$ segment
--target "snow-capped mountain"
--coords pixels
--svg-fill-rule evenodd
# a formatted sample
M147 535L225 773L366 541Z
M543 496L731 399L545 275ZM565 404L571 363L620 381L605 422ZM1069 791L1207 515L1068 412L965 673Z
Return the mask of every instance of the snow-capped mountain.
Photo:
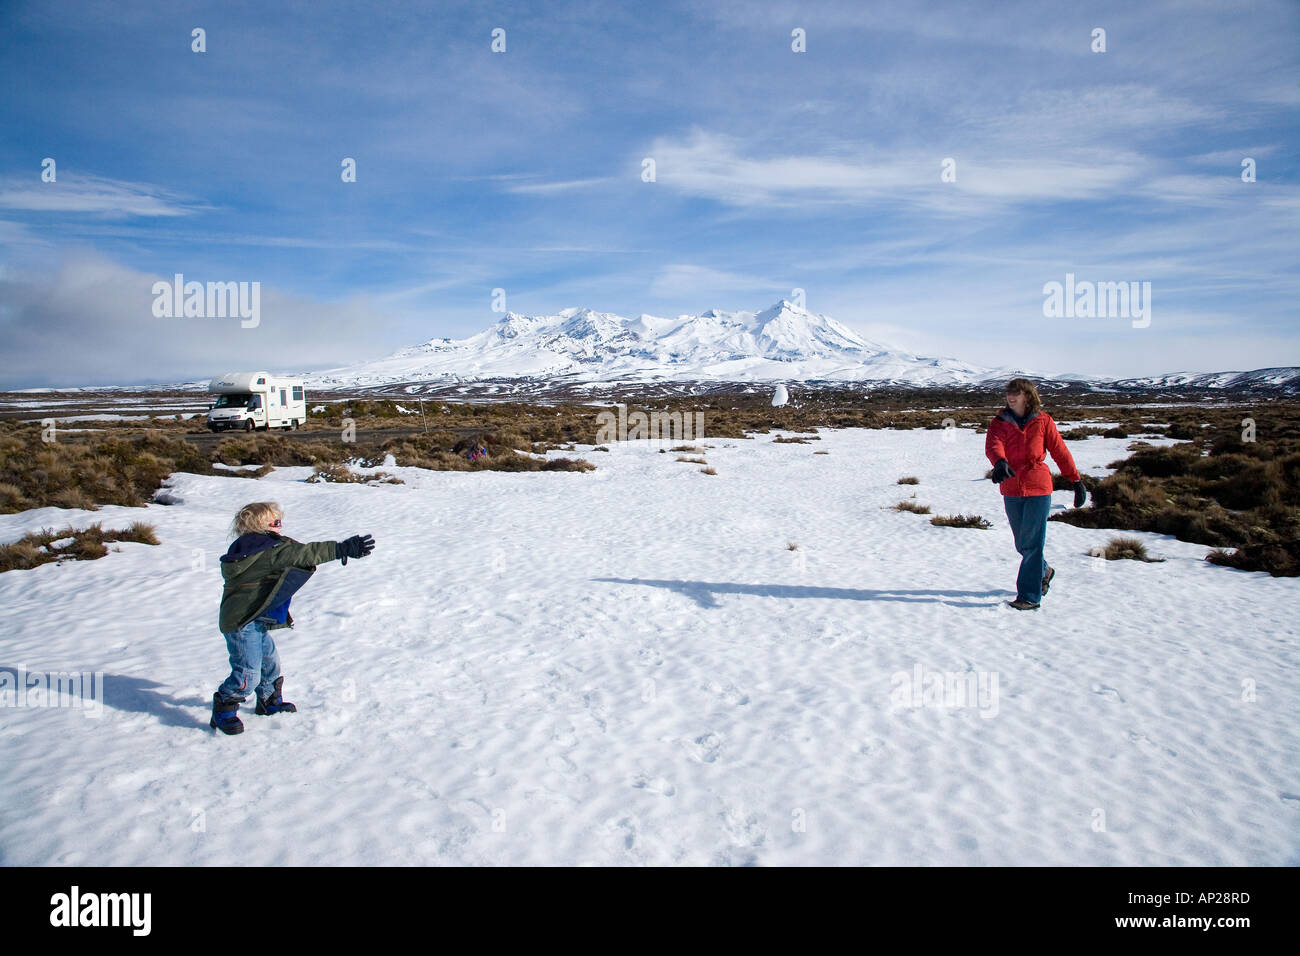
M1300 367L1276 367L1247 371L1229 371L1209 373L1179 373L1117 380L1110 384L1117 387L1147 389L1180 388L1243 389L1275 389L1290 393L1300 389Z
M664 318L643 314L635 319L588 309L567 309L551 316L527 316L510 312L485 331L461 340L439 338L400 350L385 359L305 374L309 386L317 389L362 387L413 382L540 378L574 384L586 382L759 381L864 381L926 385L966 385L1008 376L1008 370L978 367L949 358L923 357L866 340L837 321L782 300L761 312L710 310L700 314Z

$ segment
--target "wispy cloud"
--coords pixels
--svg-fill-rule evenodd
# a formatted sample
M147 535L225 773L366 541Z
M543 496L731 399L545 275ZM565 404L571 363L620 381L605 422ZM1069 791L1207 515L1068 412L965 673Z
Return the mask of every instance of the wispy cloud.
M727 302L738 297L748 300L756 296L769 295L789 295L789 290L769 277L721 270L693 264L673 263L661 269L650 284L649 293L657 299L691 299L727 309Z
M535 183L521 183L509 186L508 191L515 193L549 194L581 189L610 182L613 177L592 177L587 178L553 182Z
M93 175L58 172L54 182L24 182L10 176L0 187L0 207L38 212L65 213L81 213L105 217L172 217L189 215L211 207L164 187L152 184L121 181Z

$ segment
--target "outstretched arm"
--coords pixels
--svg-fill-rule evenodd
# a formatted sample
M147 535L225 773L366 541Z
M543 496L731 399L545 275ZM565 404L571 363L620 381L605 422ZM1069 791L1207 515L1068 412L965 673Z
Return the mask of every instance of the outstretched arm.
M269 569L275 571L288 567L313 567L336 559L336 541L326 541L302 543L294 541L286 541L271 549Z

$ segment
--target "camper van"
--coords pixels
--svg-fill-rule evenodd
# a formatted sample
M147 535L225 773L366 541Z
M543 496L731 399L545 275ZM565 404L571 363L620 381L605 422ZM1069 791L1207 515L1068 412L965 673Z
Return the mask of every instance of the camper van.
M217 396L207 414L207 425L214 433L227 429L266 430L272 427L297 428L307 420L303 379L276 377L266 372L225 373L213 379L208 388L209 393Z

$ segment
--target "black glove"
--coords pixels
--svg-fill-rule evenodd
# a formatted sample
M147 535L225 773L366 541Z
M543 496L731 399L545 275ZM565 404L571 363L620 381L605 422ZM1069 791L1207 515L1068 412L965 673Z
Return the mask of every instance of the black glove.
M1015 476L1015 473L1010 467L1006 459L1004 458L998 460L993 469L991 479L994 484L999 484L1008 478Z
M1080 480L1073 484L1075 494L1074 501L1074 507L1079 508L1083 506L1087 499L1087 490L1085 484Z
M342 564L346 565L348 557L359 558L366 556L374 550L374 540L370 534L365 535L355 535L341 542L336 542L336 558L342 559Z

